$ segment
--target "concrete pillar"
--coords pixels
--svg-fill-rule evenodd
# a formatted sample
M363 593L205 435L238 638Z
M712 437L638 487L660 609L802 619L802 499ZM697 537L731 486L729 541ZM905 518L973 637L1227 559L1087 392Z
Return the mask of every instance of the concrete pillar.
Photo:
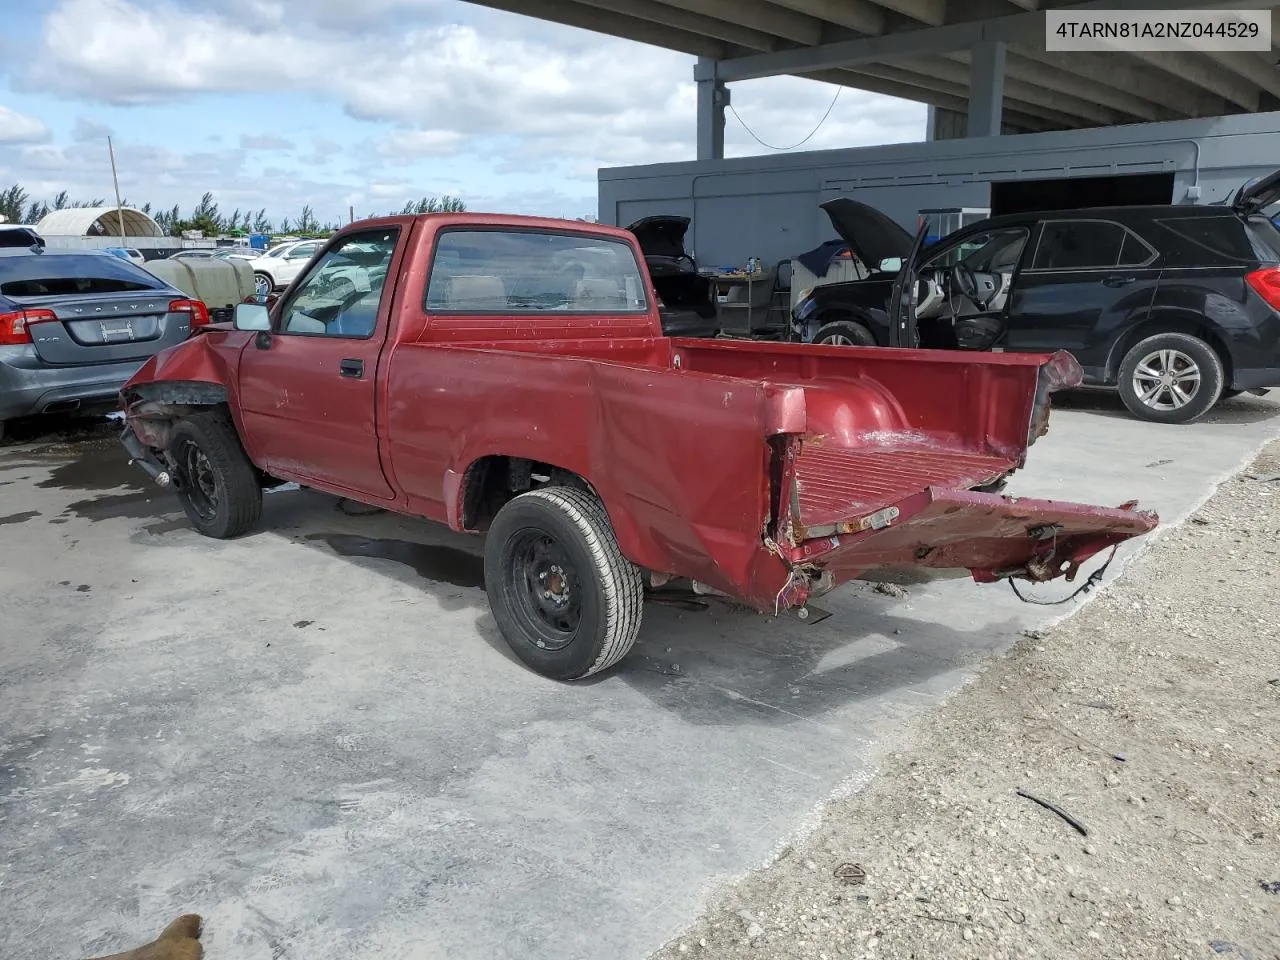
M697 160L718 160L724 158L725 109L730 102L730 93L725 83L716 77L716 61L708 58L699 58L695 70L695 79L697 83Z
M970 82L968 120L968 137L998 136L1001 132L1004 83L1007 44L1002 41L980 41L972 46L970 61Z

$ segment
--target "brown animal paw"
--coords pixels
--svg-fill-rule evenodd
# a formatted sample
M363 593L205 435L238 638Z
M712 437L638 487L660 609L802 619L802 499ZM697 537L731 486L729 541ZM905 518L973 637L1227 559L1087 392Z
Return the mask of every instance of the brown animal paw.
M194 914L187 914L180 917L168 925L156 940L134 950L99 958L97 960L200 960L203 956L203 948L199 941L202 923L201 918Z

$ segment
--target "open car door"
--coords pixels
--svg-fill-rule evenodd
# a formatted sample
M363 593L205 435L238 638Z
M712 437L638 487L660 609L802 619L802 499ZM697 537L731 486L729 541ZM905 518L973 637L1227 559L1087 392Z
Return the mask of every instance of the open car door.
M890 346L915 348L920 345L915 316L918 291L918 269L919 255L926 239L928 228L927 223L922 223L918 230L908 256L903 262L894 284L890 304Z

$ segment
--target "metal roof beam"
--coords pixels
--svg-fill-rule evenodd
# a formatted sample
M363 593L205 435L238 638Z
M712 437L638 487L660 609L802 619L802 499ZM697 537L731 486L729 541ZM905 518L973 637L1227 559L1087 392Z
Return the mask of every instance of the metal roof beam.
M1097 125L1108 125L1128 119L1117 111L1085 99L1069 96L1007 75L1004 84L1005 98L1044 108L1062 116L1073 116L1087 120ZM945 58L903 62L900 66L925 76L932 77L966 90L969 83L969 66Z
M1006 59L1006 74L1010 78L1031 83L1048 90L1095 103L1142 120L1153 121L1175 119L1180 115L1168 107L1152 103L1134 95L1124 88L1102 80L1084 77L1052 68L1019 54L1011 48ZM949 58L965 64L970 60L967 53L949 54Z
M1247 110L1256 111L1259 103L1258 89L1239 76L1223 70L1214 63L1190 54L1175 52L1131 51L1129 55L1176 78L1188 81L1197 87L1211 92Z
M1175 112L1175 117L1195 117L1221 114L1227 110L1224 101L1192 86L1146 69L1141 63L1117 54L1085 52L1051 53L1044 51L1042 45L1029 42L1016 48L1017 57L1037 62L1060 73L1091 79L1104 78L1107 86Z
M589 0L592 7L700 35L740 46L751 50L768 52L784 47L774 35L747 27L735 22L729 22L681 8L646 1L628 0Z
M967 113L968 108L967 97L953 97L958 85L954 80L939 77L925 67L923 71L919 65L903 64L885 65L874 64L862 66L847 72L871 76L918 88L919 92L912 98L942 106L950 105L941 101L939 95L958 100L960 110ZM1016 94L1010 92L1006 83L1004 106L1005 116L1011 111L1042 117L1064 127L1089 126L1093 121L1075 112L1061 111L1022 99L1020 89Z
M946 22L947 16L947 0L878 0L879 4L904 16L934 26L939 26Z
M718 79L732 81L795 73L810 73L814 70L847 67L925 56L938 56L967 49L984 40L1001 40L1011 43L1036 41L1043 44L1045 25L1045 12L1037 11L975 21L901 31L873 37L841 41L793 50L735 58L717 65ZM1091 0L1086 3L1070 5L1071 11L1146 9L1152 0ZM1169 10L1192 7L1226 7L1239 0L1165 0ZM1260 0L1267 6L1280 5L1280 0ZM728 0L709 0L716 3Z
M1276 68L1277 57L1274 51L1269 55L1269 61L1261 55L1251 52L1226 52L1210 51L1205 54L1222 67L1273 95L1280 98L1280 72Z
M892 79L859 70L829 70L800 75L807 78L833 84L856 87L858 89L902 99L925 103L963 113L967 112L967 98L946 91L940 86L923 87L913 81L918 79L905 71L895 70ZM1064 125L1057 121L1012 107L1006 103L1003 116L1007 122L1032 130L1052 129ZM1078 125L1078 121L1067 117L1071 125Z
M685 10L773 35L806 46L814 46L822 43L824 26L823 21L762 0L658 0L658 5L649 0L650 6L659 5Z
M773 0L775 5L869 35L877 35L884 32L886 24L883 8L868 0Z
M740 53L742 49L701 35L683 30L659 25L645 20L608 11L592 5L571 0L467 0L479 5L648 44L697 56L718 59L733 53Z

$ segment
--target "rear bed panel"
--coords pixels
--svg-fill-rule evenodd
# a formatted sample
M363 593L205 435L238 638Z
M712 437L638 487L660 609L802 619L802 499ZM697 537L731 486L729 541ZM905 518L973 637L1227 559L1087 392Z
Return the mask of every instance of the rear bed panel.
M965 490L997 480L1014 469L1016 464L1004 457L925 448L900 447L851 449L831 448L806 441L796 459L792 518L799 540L842 531L833 528L857 516L871 514L902 500L903 494L934 486Z

